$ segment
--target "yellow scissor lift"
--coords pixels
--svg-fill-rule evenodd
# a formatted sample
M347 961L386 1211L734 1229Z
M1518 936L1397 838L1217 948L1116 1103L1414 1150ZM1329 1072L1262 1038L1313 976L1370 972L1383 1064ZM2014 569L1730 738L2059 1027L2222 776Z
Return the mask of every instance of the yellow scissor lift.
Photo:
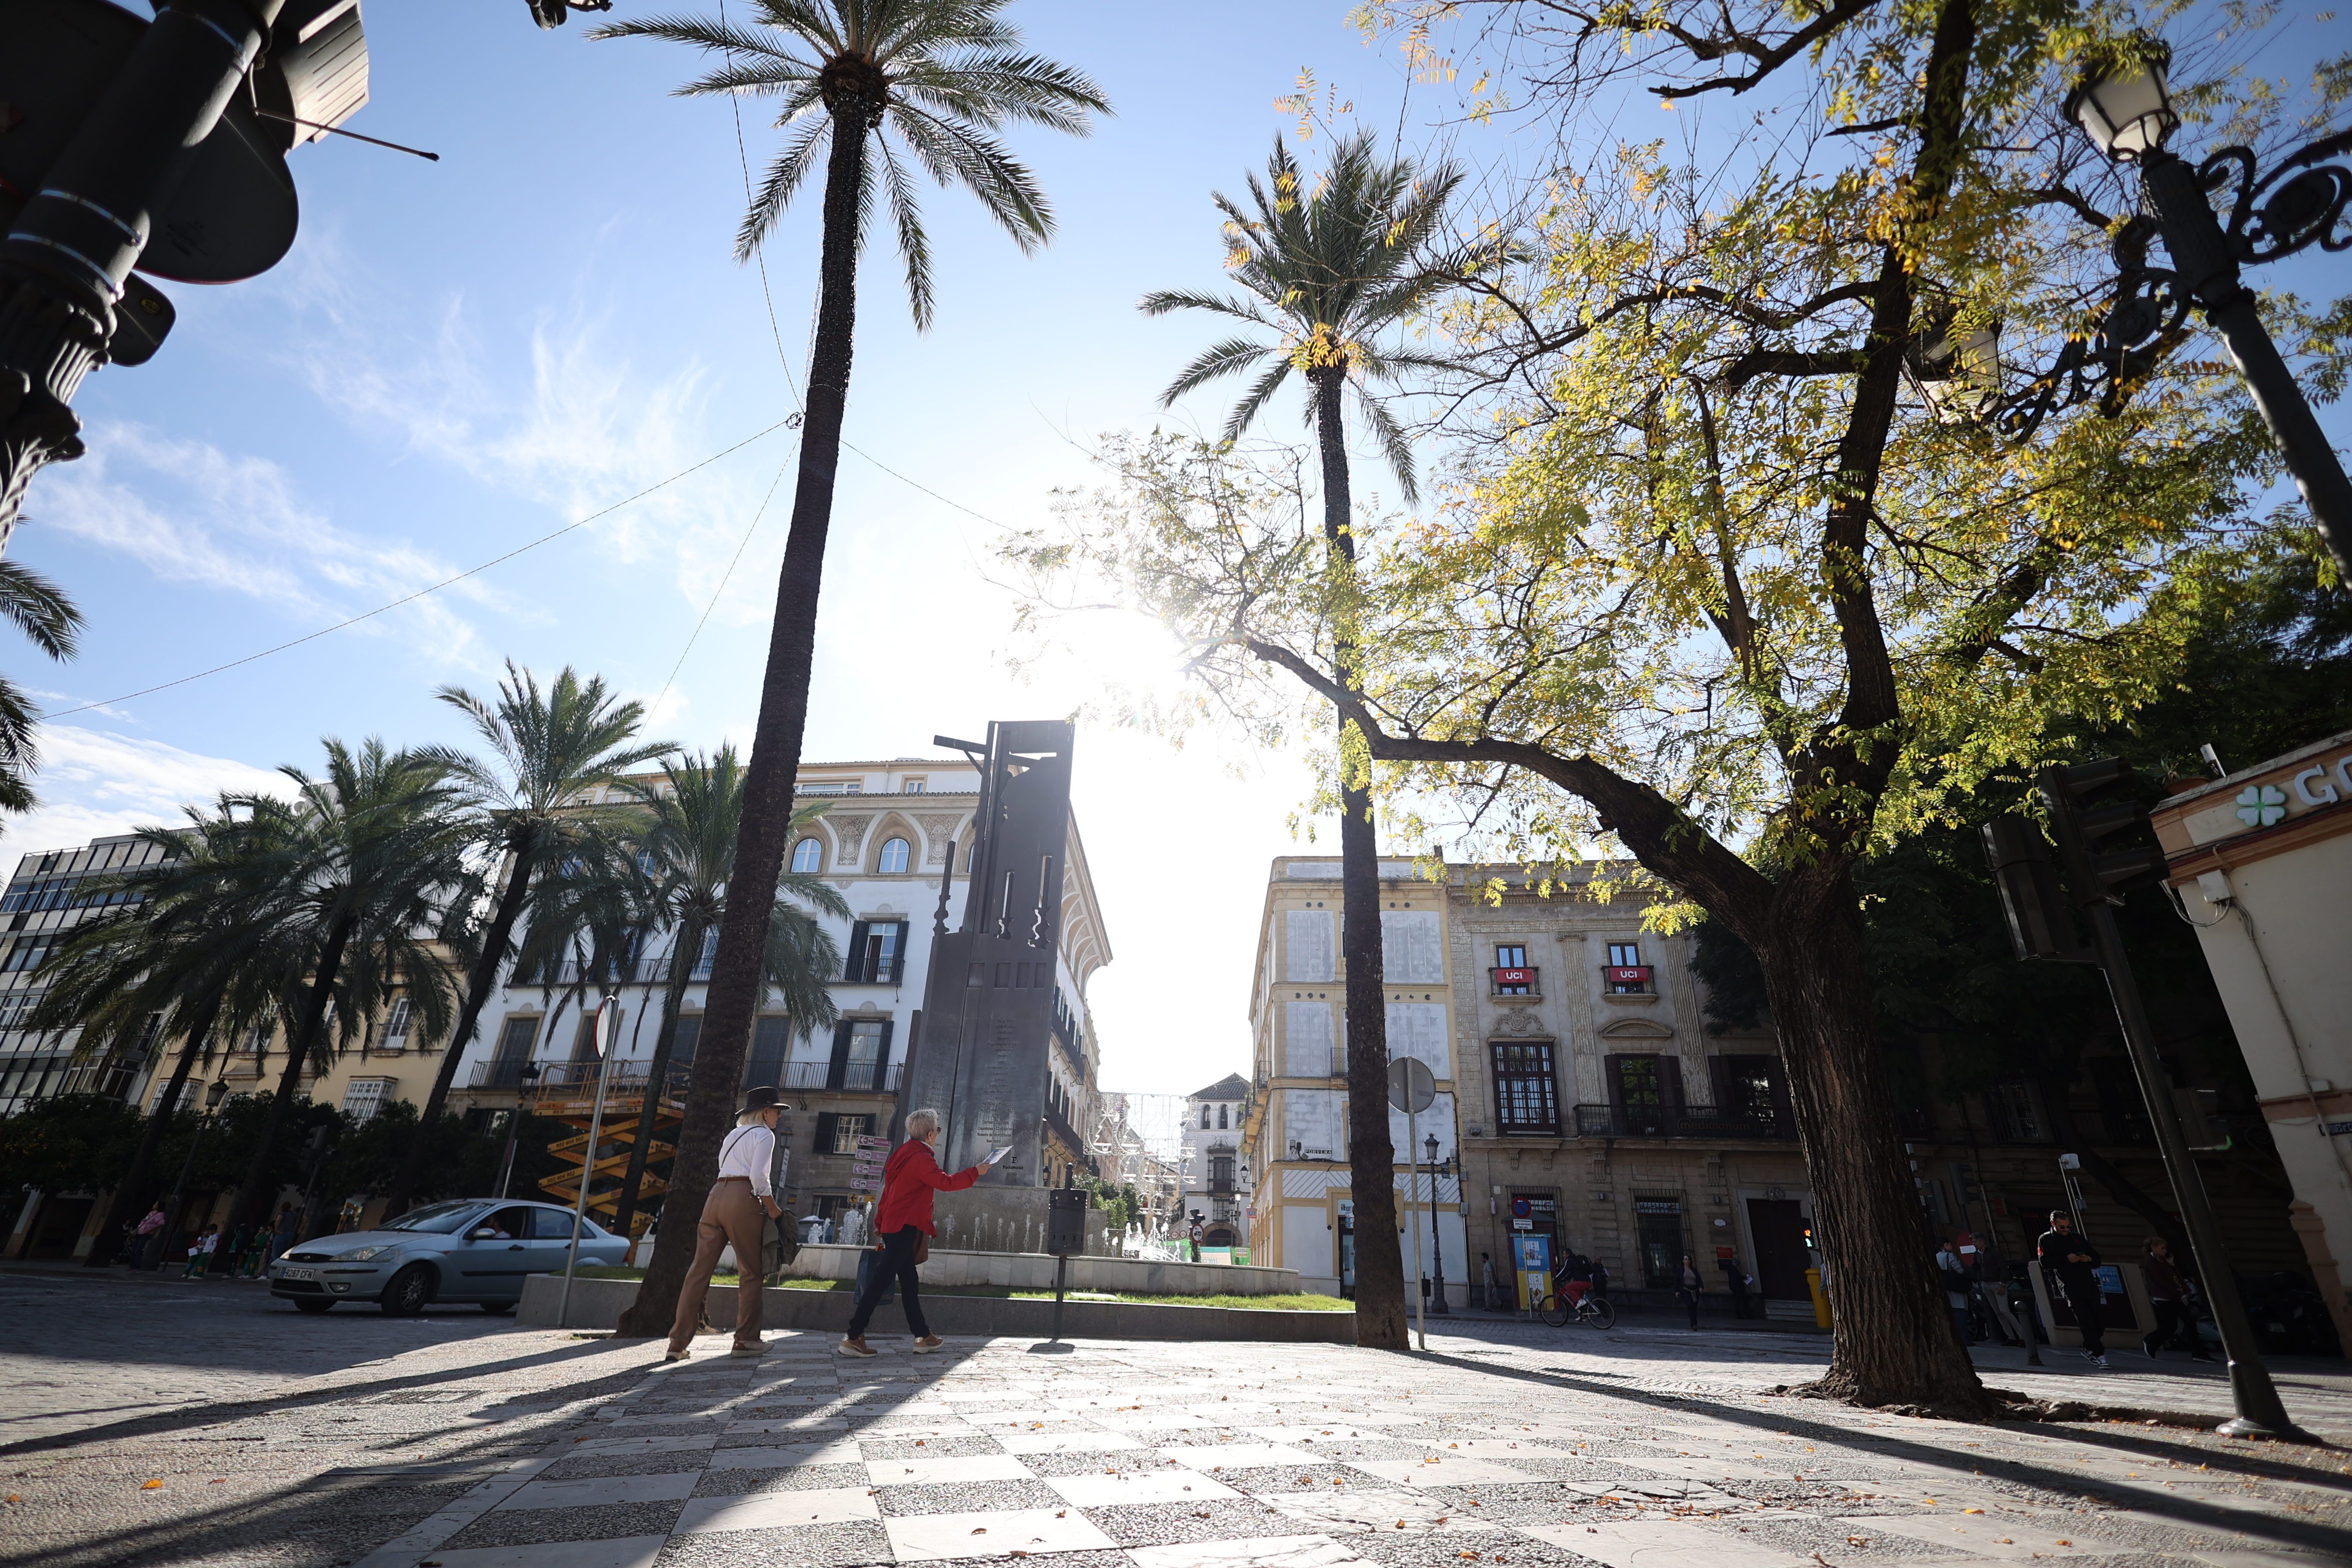
M665 1093L649 1096L642 1080L608 1085L586 1212L609 1228L615 1213L620 1184L646 1116L646 1102L654 1101L646 1170L631 1226L633 1243L651 1221L646 1205L667 1192L667 1166L676 1152L674 1137L683 1120L685 1073L675 1070ZM579 1129L575 1134L550 1144L548 1152L569 1167L540 1183L543 1192L569 1207L578 1202L582 1167L587 1161L588 1129L594 1113L595 1089L593 1081L551 1085L541 1091L533 1113Z

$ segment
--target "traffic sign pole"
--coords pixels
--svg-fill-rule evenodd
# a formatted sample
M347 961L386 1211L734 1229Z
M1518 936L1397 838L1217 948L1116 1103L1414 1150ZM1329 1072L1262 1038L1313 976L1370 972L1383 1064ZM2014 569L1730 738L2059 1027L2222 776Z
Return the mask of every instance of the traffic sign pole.
M1417 1199L1419 1172L1417 1115L1434 1102L1434 1078L1426 1065L1411 1057L1392 1060L1389 1066L1390 1104L1408 1116L1409 1186L1407 1194L1413 1245L1413 1272L1417 1282L1424 1278L1420 1271L1421 1211ZM1415 1298L1415 1318L1421 1351L1426 1352L1426 1297L1417 1290ZM1433 1186L1432 1223L1434 1224Z

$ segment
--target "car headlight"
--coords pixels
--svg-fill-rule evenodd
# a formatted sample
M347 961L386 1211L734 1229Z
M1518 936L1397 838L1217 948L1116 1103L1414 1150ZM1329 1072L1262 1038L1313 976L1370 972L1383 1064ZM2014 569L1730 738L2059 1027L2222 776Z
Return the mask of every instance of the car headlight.
M390 1249L383 1246L368 1246L340 1255L339 1261L362 1261L370 1259Z

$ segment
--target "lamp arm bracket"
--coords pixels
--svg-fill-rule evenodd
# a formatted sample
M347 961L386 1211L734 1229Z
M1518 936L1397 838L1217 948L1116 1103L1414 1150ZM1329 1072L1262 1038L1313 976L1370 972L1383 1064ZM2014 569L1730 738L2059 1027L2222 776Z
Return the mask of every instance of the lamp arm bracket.
M2352 230L2339 231L2347 205L2352 205L2352 170L2330 161L2352 151L2352 129L2315 140L2280 159L2267 173L2260 173L2254 153L2242 146L2222 147L2199 165L2198 178L2209 191L2235 186L2225 227L2233 255L2242 262L2256 264L2284 258L2316 245L2331 252L2352 248Z

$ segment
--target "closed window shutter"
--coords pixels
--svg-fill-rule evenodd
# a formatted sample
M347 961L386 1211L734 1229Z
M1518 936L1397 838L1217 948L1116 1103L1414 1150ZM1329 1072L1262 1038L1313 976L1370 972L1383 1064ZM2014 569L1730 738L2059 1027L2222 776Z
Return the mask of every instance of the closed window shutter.
M1748 1108L1735 1102L1728 1059L1719 1054L1707 1058L1713 1102L1718 1112L1727 1114Z
M1659 1059L1661 1094L1668 1111L1678 1111L1685 1104L1681 1060L1677 1057L1664 1056Z
M868 937L871 927L869 921L854 921L847 948L845 978L853 983L867 981L870 977L866 973Z
M817 1113L815 1132L813 1142L813 1152L822 1154L831 1152L835 1139L835 1131L838 1113L827 1111Z
M1605 1079L1611 1102L1622 1110L1624 1104L1624 1065L1626 1058L1622 1054L1611 1054L1604 1057Z
M889 1082L888 1074L895 1024L895 1019L883 1021L874 1069L873 1089L878 1091L887 1089Z
M894 933L890 944L890 973L887 978L893 983L898 983L904 976L910 923L903 921L893 923Z

